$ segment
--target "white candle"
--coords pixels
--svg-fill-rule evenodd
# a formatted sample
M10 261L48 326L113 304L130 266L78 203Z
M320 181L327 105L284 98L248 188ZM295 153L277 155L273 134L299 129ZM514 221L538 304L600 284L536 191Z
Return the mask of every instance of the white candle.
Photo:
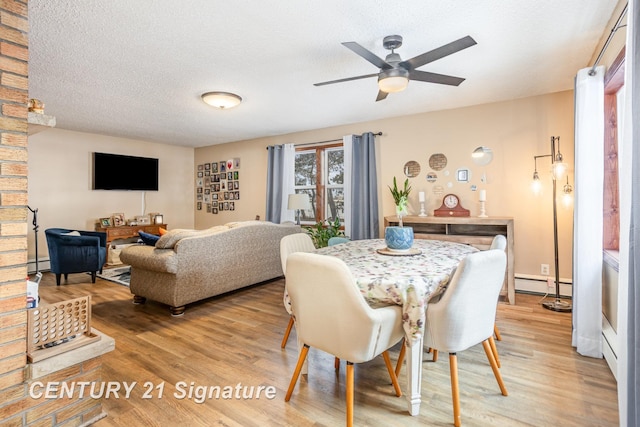
M423 192L419 192L419 202L425 202L425 193Z
M483 201L482 202L486 201L486 190L482 189L479 193L479 201Z

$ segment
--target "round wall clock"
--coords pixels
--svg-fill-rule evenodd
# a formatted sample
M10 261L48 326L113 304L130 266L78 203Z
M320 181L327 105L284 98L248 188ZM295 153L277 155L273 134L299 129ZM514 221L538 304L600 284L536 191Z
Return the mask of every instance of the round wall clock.
M442 204L440 208L434 210L434 216L450 216L463 217L470 216L470 211L462 207L460 203L460 198L456 195L451 193L444 196Z

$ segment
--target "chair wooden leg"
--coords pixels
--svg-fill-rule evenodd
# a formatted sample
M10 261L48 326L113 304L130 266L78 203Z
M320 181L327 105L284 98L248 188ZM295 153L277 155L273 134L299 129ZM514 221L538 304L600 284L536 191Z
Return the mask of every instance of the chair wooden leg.
M347 427L353 427L354 396L354 367L352 362L347 361L346 376L346 423Z
M340 358L336 357L334 359L334 368L336 371L339 370L340 366Z
M500 332L497 326L498 325L494 323L494 331L495 339L498 339L496 340L501 341L501 337Z
M395 370L396 377L398 377L400 373L403 362L405 357L406 351L406 343L404 337L401 344L401 346L400 353L399 353L397 362Z
M96 271L92 271L94 272L91 272L91 279L92 283L95 283L96 281Z
M432 362L437 362L438 356L438 350L434 349L432 349L433 351L433 355Z
M482 342L486 354L493 371L495 377L497 381L500 388L501 392L504 396L509 396L500 373L500 371L494 357L488 339Z
M293 316L290 316L290 317L283 339L281 343L281 348L285 348L286 345L291 331L294 324L294 320Z
M458 374L457 361L457 357L456 353L450 353L449 356L450 366L451 386L453 406L454 423L455 427L461 427L461 414L459 392Z
M61 274L56 274L56 285L59 286L60 286L61 280Z
M309 346L305 344L301 350L296 367L293 374L288 390L285 397L285 401L288 402L290 399L300 374L303 365L307 356L309 350Z
M68 274L64 274L65 283L66 282L68 281Z
M382 354L384 361L388 371L391 378L392 384L398 397L402 396L402 393L400 387L398 383L397 376L394 370L389 356L388 351L384 351Z
M493 336L488 339L494 357L498 367L501 367L501 365L497 348Z

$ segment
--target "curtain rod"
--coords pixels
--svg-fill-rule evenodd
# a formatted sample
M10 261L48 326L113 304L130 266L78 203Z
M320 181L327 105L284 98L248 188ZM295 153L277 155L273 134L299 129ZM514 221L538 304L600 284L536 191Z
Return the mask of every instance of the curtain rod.
M341 138L337 139L321 141L307 143L297 144L293 144L297 147L304 146L321 144L333 142L344 141L342 140L344 139ZM377 132L372 134L376 136L381 136L383 132Z
M620 24L623 18L627 11L628 7L628 2L624 7L614 26L611 31L596 60L590 71L587 73L591 76L595 75L595 69L601 59L616 31L620 28L626 26L626 25L621 26Z

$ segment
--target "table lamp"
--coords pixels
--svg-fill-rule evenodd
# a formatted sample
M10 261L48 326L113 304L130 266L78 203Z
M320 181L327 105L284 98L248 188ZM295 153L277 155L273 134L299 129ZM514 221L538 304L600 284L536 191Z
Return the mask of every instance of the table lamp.
M288 210L296 210L296 224L300 226L300 210L305 210L310 208L309 194L304 193L298 193L294 194L290 194L288 197Z

